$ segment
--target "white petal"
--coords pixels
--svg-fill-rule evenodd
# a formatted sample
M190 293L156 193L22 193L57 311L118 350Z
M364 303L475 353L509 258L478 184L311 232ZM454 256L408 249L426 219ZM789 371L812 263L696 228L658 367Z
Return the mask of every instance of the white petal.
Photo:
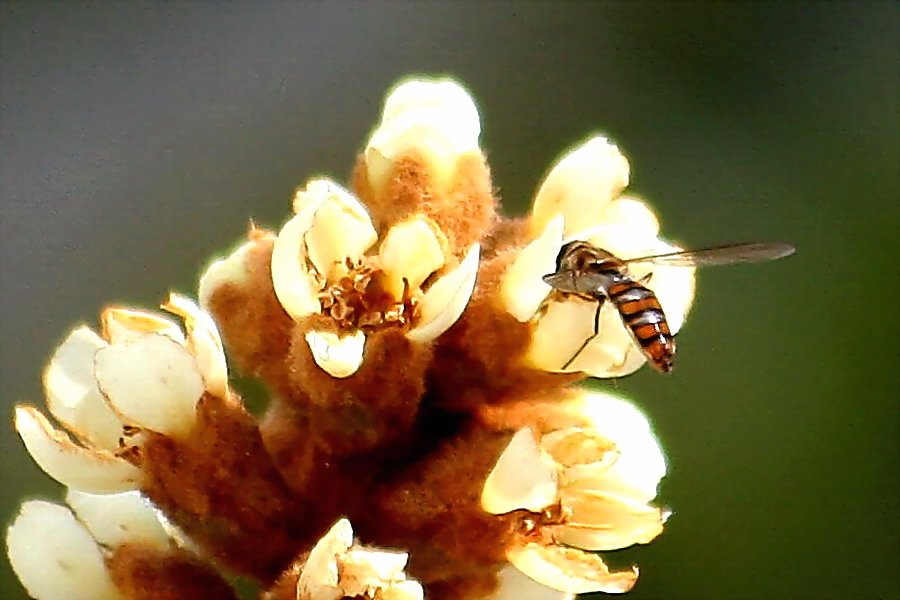
M574 361L567 365L577 353L587 339L594 335L594 320L598 303L573 297L560 301L552 301L547 305L545 314L541 315L533 331L531 344L526 357L527 362L535 368L552 372L573 372L579 370Z
M586 393L578 398L560 403L559 409L578 418L614 444L619 454L618 459L602 478L595 481L580 481L577 485L611 493L617 493L639 502L648 502L656 496L658 484L666 472L665 457L645 415L630 402L609 394L597 393Z
M15 412L15 426L29 453L38 465L50 476L69 487L94 493L112 493L138 489L143 475L138 468L106 451L86 449L73 443L66 434L54 428L44 416L36 408L25 406L17 406Z
M389 93L385 101L381 122L389 122L408 114L424 110L436 110L456 117L453 123L439 123L449 130L458 130L461 126L464 131L457 134L462 138L480 135L479 117L477 107L468 93L459 83L449 79L413 79L398 84Z
M7 531L6 541L10 560L13 569L31 597L41 600L118 600L123 597L116 588L107 570L102 552L85 527L78 522L69 510L62 506L42 501L30 501L23 504L17 517Z
M613 494L584 490L565 490L562 496L563 506L571 512L567 523L557 528L553 536L559 543L592 551L605 551L621 549L637 544L647 544L661 533L666 516L664 512L657 508Z
M538 583L525 575L513 566L506 566L499 572L499 587L488 600L563 600L570 597L557 590Z
M184 335L178 325L169 320L149 312L122 308L107 308L101 314L101 321L104 338L110 343L124 343L152 333L164 335L180 343L184 342Z
M296 590L298 598L304 600L337 600L343 596L339 586L338 558L347 552L353 543L353 532L350 522L346 519L340 519L317 543L310 553L299 577Z
M123 424L108 405L100 392L94 377L94 358L97 351L107 345L99 336L87 327L79 327L73 331L57 349L44 372L43 379L47 405L52 415L67 428L94 447L115 452L123 432Z
M346 259L357 260L377 241L377 233L365 208L351 193L335 183L327 180L316 180L307 185L307 193L323 199L317 210L312 223L304 238L309 258L319 273L329 280L335 280L347 272Z
M341 591L345 596L355 597L370 594L378 597L377 592L389 587L392 582L406 579L403 571L408 559L408 554L403 552L395 552L365 548L354 548L347 551L339 560L339 583Z
M549 222L541 234L523 249L519 253L504 275L501 285L501 298L507 311L520 322L526 322L531 319L551 290L550 286L542 281L542 277L555 271L556 259L562 244L564 221L562 217L556 217Z
M487 512L493 514L503 514L520 509L538 512L556 502L558 489L556 475L549 460L540 449L530 428L526 427L517 431L501 454L485 482L481 496L481 506Z
M228 371L222 342L215 323L210 315L202 310L193 301L186 297L178 294L172 293L166 303L162 305L163 309L178 315L184 319L187 332L186 348L194 355L208 391L221 398L228 398Z
M628 162L615 145L599 135L567 154L554 166L543 182L536 196L529 223L530 230L534 236L544 229L549 221L560 214L566 219L566 235L597 225L602 210L628 184L629 174Z
M365 153L369 184L376 190L381 190L390 175L393 163L407 153L415 152L430 165L433 179L439 184L445 183L453 172L458 156L466 152L479 151L480 122L477 108L468 93L458 84L449 80L426 81L414 80L401 84L391 92L386 102L382 121L369 140Z
M607 204L596 218L598 223L606 227L618 227L630 229L636 229L652 236L658 235L659 229L659 223L657 217L646 203L636 198L623 196ZM573 229L569 231L577 231Z
M531 543L521 547L514 547L507 551L507 557L512 564L526 575L539 583L563 592L575 594L583 594L595 592L612 593L623 593L629 591L637 580L637 569L611 574L600 556L575 549L558 546L543 546L536 543Z
M428 220L422 217L417 217L392 226L386 233L379 250L380 263L386 277L387 287L397 301L401 299L404 289L404 279L410 290L417 290L427 277L442 267L445 261L444 246L438 236L440 230Z
M602 472L609 468L618 458L618 453L615 449L615 445L592 428L571 427L564 429L557 430L541 436L540 446L553 460L560 468L565 469L565 477L568 481L572 469L585 470L592 472Z
M632 371L625 371L625 367L636 369L645 363L645 359L631 332L624 324L617 308L610 302L606 302L601 310L599 323L598 334L569 366L570 370L582 371L594 377L607 377L622 376Z
M392 583L388 588L380 590L381 596L380 600L424 600L424 590L422 586L419 582L412 580L404 580Z
M94 495L69 489L66 496L66 501L73 510L80 521L87 527L94 539L102 544L112 547L128 543L136 543L166 550L171 548L169 537L159 520L152 504L137 491L115 494Z
M425 293L419 304L420 314L418 325L407 333L407 338L420 343L430 342L446 331L458 320L469 301L475 286L480 254L480 245L476 243L471 246L462 262L455 268L437 279Z
M195 407L204 391L204 383L195 358L181 345L162 335L149 334L129 343L112 345L97 352L95 363L95 372L100 388L113 408L128 423L172 436L183 436L191 430L195 421Z
M318 298L319 287L307 265L307 255L304 237L312 224L318 205L308 205L285 224L279 233L274 244L271 260L271 271L274 290L279 302L288 314L296 320L321 310Z
M247 282L249 274L246 267L246 260L250 250L257 243L257 240L250 240L242 245L228 256L214 261L205 271L199 280L198 295L199 305L208 310L211 296L216 289L226 284L242 285ZM270 233L267 237L274 237Z
M322 369L334 377L339 378L349 377L357 371L364 359L365 334L361 331L356 331L341 337L334 333L312 330L306 333L305 337L315 361Z

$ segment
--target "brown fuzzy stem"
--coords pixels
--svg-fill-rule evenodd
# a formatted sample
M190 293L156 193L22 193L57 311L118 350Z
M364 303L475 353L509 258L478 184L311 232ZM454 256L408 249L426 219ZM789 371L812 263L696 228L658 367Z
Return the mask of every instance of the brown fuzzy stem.
M241 283L225 283L216 288L209 299L207 308L215 320L229 355L241 372L258 376L272 389L282 396L291 393L285 361L289 351L294 322L277 301L271 277L271 256L275 238L271 232L253 230L249 236L253 244L245 259L247 280Z
M314 542L319 532L310 530L304 518L307 511L294 499L266 451L255 421L239 404L205 395L197 405L197 423L188 438L176 439L149 432L142 449L140 463L148 478L143 491L179 526L214 558L234 571L266 581L273 580L298 552Z
M126 600L237 600L238 596L225 580L210 566L194 555L180 549L165 551L152 547L136 544L125 544L115 548L106 561L114 582Z
M505 547L514 533L516 517L490 515L480 508L480 494L486 478L511 434L467 428L445 441L432 452L404 471L396 473L393 479L385 479L372 501L376 504L363 513L351 516L362 541L406 549L410 552L409 574L426 584L462 577L482 577L494 572L505 562Z

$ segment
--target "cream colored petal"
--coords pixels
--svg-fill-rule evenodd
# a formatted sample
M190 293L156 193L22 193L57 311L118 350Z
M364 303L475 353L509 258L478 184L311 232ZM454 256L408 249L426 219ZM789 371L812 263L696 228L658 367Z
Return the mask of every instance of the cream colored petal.
M666 472L666 463L664 455L647 419L640 410L628 401L606 393L587 393L558 405L558 409L578 419L614 444L619 454L616 461L603 476L594 479L588 478L577 482L577 486L627 497L637 502L648 502L656 496L657 486Z
M480 254L480 245L476 243L471 246L461 263L456 267L436 280L424 294L419 304L420 313L416 327L407 333L407 338L420 343L426 343L435 339L446 331L458 320L469 301L475 286Z
M186 297L172 292L167 302L160 307L177 315L184 319L187 336L186 347L194 356L199 367L208 391L221 398L228 398L228 371L222 342L215 323L210 315L202 310L193 301Z
M95 362L95 373L101 390L114 410L128 423L161 433L178 437L188 434L195 423L195 407L204 391L204 382L197 363L192 355L181 345L164 336L151 334L125 344L112 345L97 352Z
M380 600L424 600L424 590L421 584L414 580L405 580L393 583L387 588L380 591L381 595Z
M600 213L596 216L597 222L600 226L630 229L636 229L648 235L657 236L659 231L659 221L648 204L637 198L622 196L604 206ZM569 231L577 231L573 229Z
M93 447L109 451L115 451L123 431L123 424L108 405L99 390L94 374L94 358L97 351L107 345L99 336L87 327L79 327L72 332L56 350L43 374L47 405L52 415L69 430Z
M338 558L347 552L353 543L353 532L350 522L346 519L340 519L317 543L311 551L299 577L296 590L298 600L337 600L343 596L339 587L339 577Z
M533 431L526 427L517 431L498 458L494 467L486 479L481 496L481 506L487 512L493 514L503 514L520 509L538 512L556 502L558 489L555 471L547 456L543 453L535 440Z
M377 233L365 208L352 194L337 184L327 180L316 180L307 185L307 193L323 197L323 201L316 211L312 224L304 237L309 258L319 273L329 280L335 280L347 272L346 260L359 260L377 240Z
M30 501L23 504L16 518L7 531L6 540L9 559L14 571L30 596L38 600L119 600L123 598L115 586L105 564L103 553L84 526L79 523L68 509L59 505L42 501Z
M594 320L597 303L572 297L564 300L551 302L547 305L545 314L541 315L533 331L531 344L526 355L526 362L535 368L552 372L574 372L583 369L583 361L579 363L580 355L576 357L583 343L594 334ZM566 366L575 357L575 361Z
M513 566L506 566L499 572L499 585L497 589L487 600L574 600L574 597L538 583L525 575Z
M94 493L113 493L138 489L142 480L142 473L137 467L103 450L91 450L74 444L66 434L54 428L42 413L33 407L19 405L15 410L15 426L29 453L38 465L50 476L68 487Z
M211 296L216 289L226 284L232 284L241 286L247 283L249 274L246 265L247 256L254 245L260 242L254 239L247 242L239 247L227 257L215 260L204 272L199 281L198 294L198 300L201 307L208 310ZM266 234L266 237L275 237L270 234Z
M354 548L349 550L338 559L339 569L339 585L342 593L346 596L354 597L368 595L372 597L378 597L377 593L391 586L392 582L406 579L403 570L409 557L405 552L394 552L364 548Z
M536 237L554 217L561 215L565 218L565 231L567 235L599 224L598 218L605 207L612 200L628 185L629 173L628 161L613 143L599 135L567 154L551 169L536 195L529 222L530 233Z
M78 518L88 529L95 540L107 546L113 547L128 543L136 543L164 550L171 549L170 539L159 520L152 504L137 491L116 494L94 495L69 489L66 496L66 501L73 510Z
M442 267L445 262L444 248L446 241L442 244L440 230L427 219L423 217L415 217L391 227L385 235L379 250L379 257L386 281L386 286L396 300L401 300L404 292L404 279L409 290L418 290L427 277Z
M477 108L469 93L457 82L450 79L410 79L397 84L389 93L385 101L382 114L382 122L389 122L408 114L420 111L436 110L456 117L453 122L439 124L450 130L469 130L466 134L459 133L461 138L471 138L473 134L476 138L480 133L480 120Z
M373 189L381 191L392 171L394 162L408 153L414 152L428 163L435 183L442 186L452 175L458 158L462 153L479 151L480 120L476 106L466 91L458 84L449 80L428 81L424 80L412 80L400 85L391 92L385 104L383 120L370 138L365 151L368 180Z
M613 494L583 490L567 490L562 493L562 505L571 511L569 521L555 530L554 537L558 542L587 550L598 551L616 550L638 544L647 544L662 532L666 514L660 509Z
M309 204L293 217L283 226L274 243L271 261L271 271L274 290L279 302L288 314L296 320L308 315L319 312L320 306L318 295L320 289L308 267L306 245L304 237L312 224L318 204Z
M569 369L585 372L593 377L604 378L624 375L623 368L634 363L630 360L632 350L636 351L638 361L635 369L644 363L643 356L630 330L623 324L619 311L612 303L607 301L601 310L599 323L598 334L570 365Z
M540 446L564 472L567 480L571 471L575 469L586 469L592 473L603 472L612 466L618 458L618 452L612 443L593 429L573 427L551 432L541 437Z
M180 343L184 342L184 335L179 326L170 320L148 312L122 308L107 308L101 314L101 321L103 336L109 343L113 344L129 342L147 334L162 334Z
M501 284L501 299L507 311L520 322L527 322L532 318L552 288L542 281L542 277L556 271L556 259L562 244L564 220L559 216L550 221L539 236L523 248L503 276Z
M365 334L360 330L343 336L330 332L311 330L304 335L316 364L335 378L345 378L354 374L359 368L364 358L365 340Z
M545 546L535 543L530 543L523 546L515 546L507 551L507 558L514 566L526 575L541 584L566 593L581 594L596 592L611 593L623 593L629 591L636 582L638 575L637 569L611 573L600 556L561 546Z

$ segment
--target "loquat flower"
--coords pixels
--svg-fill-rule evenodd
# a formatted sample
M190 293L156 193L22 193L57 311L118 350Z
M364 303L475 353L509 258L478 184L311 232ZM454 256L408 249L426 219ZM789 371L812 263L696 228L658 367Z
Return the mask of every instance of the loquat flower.
M143 474L127 455L141 444L141 430L149 430L177 437L188 435L194 422L194 408L203 394L208 393L228 398L227 369L219 335L211 318L185 297L173 294L163 308L185 319L186 335L174 322L151 313L121 308L109 308L101 314L102 336L84 326L76 327L57 349L45 370L43 380L48 410L80 443L74 442L65 431L57 428L36 408L22 405L16 408L16 428L32 457L45 472L70 488L95 493L111 493L138 489L143 481Z
M420 583L407 577L404 571L408 557L405 552L391 551L360 545L355 541L352 526L346 517L338 520L316 544L305 557L293 565L273 588L266 593L265 600L340 600L346 598L358 598L362 600L423 600L424 592Z
M144 598L164 597L174 589L185 595L192 590L211 600L235 600L235 594L205 561L184 547L180 539L172 537L172 526L164 522L154 507L136 491L96 496L70 489L65 498L71 509L58 504L37 500L25 502L7 531L6 542L11 565L31 597L37 600L133 600Z
M380 239L364 206L346 190L329 180L314 180L296 194L294 201L295 216L286 223L278 235L272 253L272 278L275 292L283 308L296 321L306 320L310 325L304 336L316 363L333 377L344 378L356 372L364 358L366 332L389 327L400 327L410 340L419 343L431 342L453 324L465 308L474 286L479 254L479 244L472 245L460 261L449 253L446 238L433 221L421 215L390 226ZM377 252L368 252L378 242Z
M582 373L601 378L629 375L643 365L646 359L612 302L605 302L600 312L595 332L596 302L554 291L541 280L543 276L556 271L557 256L563 244L572 240L583 240L624 260L681 250L659 238L659 222L646 202L621 193L629 182L629 164L617 147L602 137L594 137L565 156L551 169L538 191L527 222L526 235L530 240L510 265L501 282L501 296L506 311L519 321L531 324L532 337L524 361L536 369L552 372ZM629 276L652 290L660 301L673 334L680 329L690 308L694 292L694 268L639 264L629 266Z
M659 482L665 474L665 459L645 417L629 402L608 394L584 393L557 403L548 402L532 409L543 424L541 432L530 426L519 429L499 457L482 490L481 505L490 514L504 514L519 510L534 514L524 519L525 529L506 550L510 563L536 581L554 589L574 594L593 592L619 593L628 591L637 580L637 569L610 573L601 557L587 551L608 551L648 543L661 533L669 513L648 504L656 495Z

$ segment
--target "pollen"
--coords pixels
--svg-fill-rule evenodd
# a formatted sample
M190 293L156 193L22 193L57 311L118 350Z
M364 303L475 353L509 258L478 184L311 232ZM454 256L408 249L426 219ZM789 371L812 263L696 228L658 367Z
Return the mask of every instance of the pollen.
M318 296L324 314L330 317L342 331L361 330L369 332L386 327L407 327L412 321L417 303L411 296L408 281L404 279L404 289L398 302L385 286L386 279L384 271L375 266L372 260L347 258L345 262L346 274L327 284Z

